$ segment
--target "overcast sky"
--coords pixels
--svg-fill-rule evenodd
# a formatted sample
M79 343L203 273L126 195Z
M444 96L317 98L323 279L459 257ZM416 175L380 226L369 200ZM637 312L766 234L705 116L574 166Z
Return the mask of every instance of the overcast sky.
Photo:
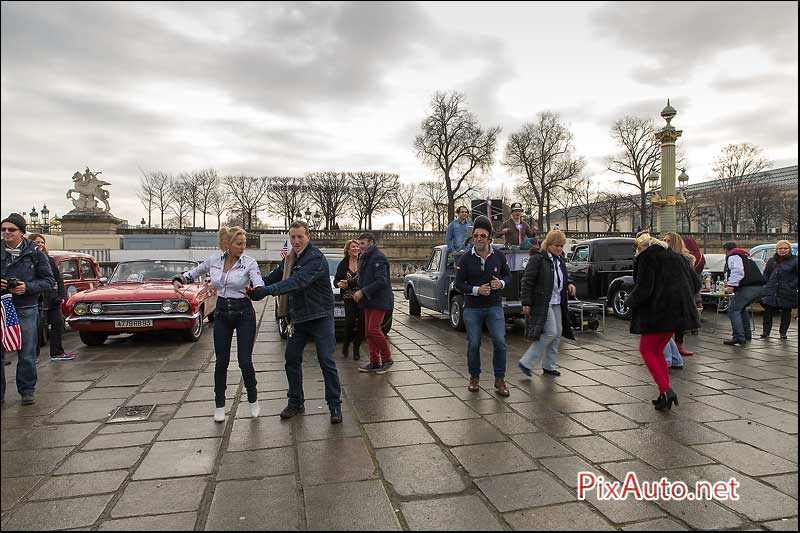
M316 170L381 170L399 173L403 182L430 179L433 173L418 162L412 144L435 91L461 91L484 126L502 126L496 159L500 160L509 134L544 110L557 111L574 134L576 151L588 160L587 174L611 185L616 176L606 171L606 158L616 150L608 132L613 121L627 114L657 119L668 98L679 113L672 124L685 131L678 145L685 152L691 183L711 177L711 165L724 144L750 142L761 146L775 167L798 164L798 10L796 2L720 3L343 3L50 3L2 2L2 215L44 204L59 216L74 207L64 198L74 172L89 166L109 182L111 212L134 223L146 214L135 196L142 170L175 173L214 166L220 174L297 175ZM485 178L495 187L514 180L498 163Z

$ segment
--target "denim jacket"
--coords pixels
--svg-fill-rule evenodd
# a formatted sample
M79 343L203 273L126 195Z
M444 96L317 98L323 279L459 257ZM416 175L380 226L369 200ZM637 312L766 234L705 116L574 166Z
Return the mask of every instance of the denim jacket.
M284 265L285 260L280 263L279 267L263 278L266 288L267 295L279 295L288 293L289 303L289 312L292 323L300 323L326 317L333 317L334 301L329 271L328 263L321 251L311 244L309 244L294 264L291 274L287 279L283 280Z

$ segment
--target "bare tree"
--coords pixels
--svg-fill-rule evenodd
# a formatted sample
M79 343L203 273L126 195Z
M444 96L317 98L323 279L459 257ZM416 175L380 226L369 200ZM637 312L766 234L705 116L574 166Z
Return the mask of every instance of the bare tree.
M625 201L624 196L618 192L603 192L601 195L597 213L607 226L607 232L618 231L618 223Z
M421 231L425 231L426 225L430 222L432 229L435 221L435 212L430 200L422 197L416 197L414 203L414 208L410 217L410 226L412 220L414 225Z
M348 174L331 171L309 173L305 178L309 197L320 210L325 218L325 229L330 231L336 223L336 219L344 212L351 192Z
M743 210L751 221L756 232L767 232L771 221L778 218L780 214L775 208L775 199L772 193L772 188L763 173L750 175L744 186Z
M266 177L258 177L247 176L242 174L237 176L226 176L225 183L231 195L232 201L243 214L244 229L249 231L253 226L254 221L257 221L257 215L258 211L264 208L267 202L267 198L268 182Z
M780 196L780 203L779 207L781 215L781 224L783 227L784 224L788 226L788 233L797 233L798 215L798 194L796 190L794 192L786 191Z
M170 211L172 202L171 191L171 185L175 179L172 176L160 171L147 173L148 178L155 208L160 214L160 227L164 228L165 220L165 214Z
M171 208L176 217L178 229L183 229L184 225L188 225L189 215L192 210L193 192L194 186L191 176L186 174L180 174L178 178L170 181L169 188L169 192L171 200Z
M372 215L390 206L392 196L398 187L399 176L393 173L369 171L348 172L348 179L353 191L353 197L358 205L354 206L359 215L359 228L362 218L366 229L372 229Z
M196 214L201 202L200 197L201 191L204 186L205 176L205 171L199 170L195 170L187 173L180 173L178 177L178 182L182 184L186 188L182 193L188 203L188 209L191 214L191 228L196 227Z
M748 194L747 185L753 175L769 168L770 164L763 154L763 150L759 147L748 143L730 144L724 147L714 163L713 169L717 177L717 184L715 198L715 204L722 227L722 231L737 231L745 199Z
M419 186L420 195L426 200L425 204L432 215L430 219L432 230L437 230L442 231L452 219L448 218L450 214L446 203L448 198L446 189L441 182L432 181L422 182Z
M576 210L586 219L586 231L591 232L591 220L598 212L602 197L601 193L596 189L592 187L592 182L590 178L584 178L577 183L575 187L576 203Z
M286 177L272 177L268 178L269 186L267 192L267 199L273 213L283 218L284 226L286 230L296 217L296 215L307 202L307 190L304 178L300 177L284 176Z
M402 183L397 186L391 199L391 207L397 210L402 219L402 230L406 231L406 218L408 218L409 224L409 230L411 223L411 212L418 193L418 188L416 184L412 183Z
M140 168L142 175L140 182L140 188L136 195L147 212L147 226L149 229L152 225L152 212L155 207L156 202L155 193L156 188L153 183L152 173L149 174Z
M448 94L436 92L432 98L430 114L422 121L420 134L416 136L414 146L418 158L430 168L442 175L447 196L447 218L453 220L455 211L455 203L476 187L477 178L474 172L488 170L493 165L497 137L501 127L494 127L484 131L473 114L467 110L464 95L456 92Z
M230 194L226 188L220 182L217 187L213 189L209 197L209 213L216 216L217 220L217 229L221 228L222 215L230 208L231 203Z
M578 185L582 180L579 178L574 178L558 184L560 185L553 190L553 198L555 203L562 211L566 220L564 229L568 232L570 214L577 211L578 197Z
M505 149L503 164L512 172L518 173L527 181L533 192L538 206L538 226L544 228L544 210L547 204L548 193L562 182L579 175L585 164L583 159L575 156L572 144L573 136L566 126L559 123L559 114L547 111L537 114L538 122L523 125L520 131L511 134Z
M197 209L203 214L203 229L206 229L206 215L210 212L212 201L212 197L220 184L220 178L215 169L209 168L201 171L201 176L197 185L198 189L198 194Z
M533 213L535 208L538 206L537 199L527 181L522 181L515 184L514 191L515 199L522 203L525 213ZM504 205L506 202L504 198Z

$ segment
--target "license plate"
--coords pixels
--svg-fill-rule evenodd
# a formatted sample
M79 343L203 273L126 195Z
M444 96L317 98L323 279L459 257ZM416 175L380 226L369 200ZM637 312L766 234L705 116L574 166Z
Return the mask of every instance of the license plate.
M150 319L144 319L142 320L115 320L114 324L116 328L139 328L152 327L154 322Z
M345 309L342 307L335 307L334 310L334 317L345 317Z

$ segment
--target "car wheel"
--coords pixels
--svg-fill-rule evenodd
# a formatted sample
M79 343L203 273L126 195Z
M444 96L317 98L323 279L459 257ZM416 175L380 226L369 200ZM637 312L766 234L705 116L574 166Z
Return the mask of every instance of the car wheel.
M204 330L204 320L202 315L203 311L201 308L201 316L197 318L191 328L183 331L183 337L185 341L191 342L195 342L199 340Z
M282 339L288 339L288 320L285 318L278 318L277 320L278 330L279 334Z
M408 288L409 313L409 314L413 316L421 316L421 307L417 298L416 297L413 287Z
M386 335L391 331L392 321L392 315L391 311L390 311L385 314L383 322L381 328L384 335Z
M105 333L92 332L84 331L80 331L79 334L81 341L88 346L99 346L104 344L107 339L109 335Z
M616 290L612 296L611 300L612 312L618 318L628 320L631 318L631 309L625 305L625 299L628 297L629 293L626 289L621 288Z
M723 297L718 300L718 307L717 312L725 312L728 310L730 303L730 297Z
M463 300L463 296L457 295L452 298L450 302L450 324L452 328L458 331L464 331L465 329L463 318L463 313L464 307Z

